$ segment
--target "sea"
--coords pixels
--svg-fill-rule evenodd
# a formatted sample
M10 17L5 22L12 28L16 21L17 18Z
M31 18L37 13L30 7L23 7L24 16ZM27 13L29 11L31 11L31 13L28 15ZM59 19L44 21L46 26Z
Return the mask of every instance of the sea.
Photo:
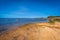
M44 18L0 18L0 32L2 32L6 30L10 30L14 28L16 28L22 25L31 23L42 22L48 22L48 19Z

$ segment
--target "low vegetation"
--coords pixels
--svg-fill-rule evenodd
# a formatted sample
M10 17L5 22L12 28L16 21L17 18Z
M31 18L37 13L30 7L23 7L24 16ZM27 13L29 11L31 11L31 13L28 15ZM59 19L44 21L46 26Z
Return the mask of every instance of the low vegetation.
M48 19L49 17L49 22L50 24L54 24L56 21L59 22L60 22L60 16L49 16Z
M56 22L51 20L49 22L50 24L54 24Z

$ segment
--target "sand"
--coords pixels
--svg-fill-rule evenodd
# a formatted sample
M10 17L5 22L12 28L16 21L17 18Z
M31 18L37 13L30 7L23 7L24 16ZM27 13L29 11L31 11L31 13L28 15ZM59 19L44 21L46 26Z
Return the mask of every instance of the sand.
M17 28L6 32L0 35L0 40L60 40L60 23L58 22L53 23L55 24L51 24L47 22L43 22L41 23L36 23L30 24L26 24Z

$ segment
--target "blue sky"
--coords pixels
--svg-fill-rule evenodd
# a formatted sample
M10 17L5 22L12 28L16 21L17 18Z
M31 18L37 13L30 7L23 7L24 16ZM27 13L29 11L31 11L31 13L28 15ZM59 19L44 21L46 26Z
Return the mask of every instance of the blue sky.
M41 17L54 16L60 16L60 0L0 0L0 18L32 18Z

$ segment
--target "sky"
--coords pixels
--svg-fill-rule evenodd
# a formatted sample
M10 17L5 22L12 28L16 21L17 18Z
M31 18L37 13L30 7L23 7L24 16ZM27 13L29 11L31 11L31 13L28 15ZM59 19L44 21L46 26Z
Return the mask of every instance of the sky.
M60 16L60 0L0 0L0 18L37 18L51 16Z

